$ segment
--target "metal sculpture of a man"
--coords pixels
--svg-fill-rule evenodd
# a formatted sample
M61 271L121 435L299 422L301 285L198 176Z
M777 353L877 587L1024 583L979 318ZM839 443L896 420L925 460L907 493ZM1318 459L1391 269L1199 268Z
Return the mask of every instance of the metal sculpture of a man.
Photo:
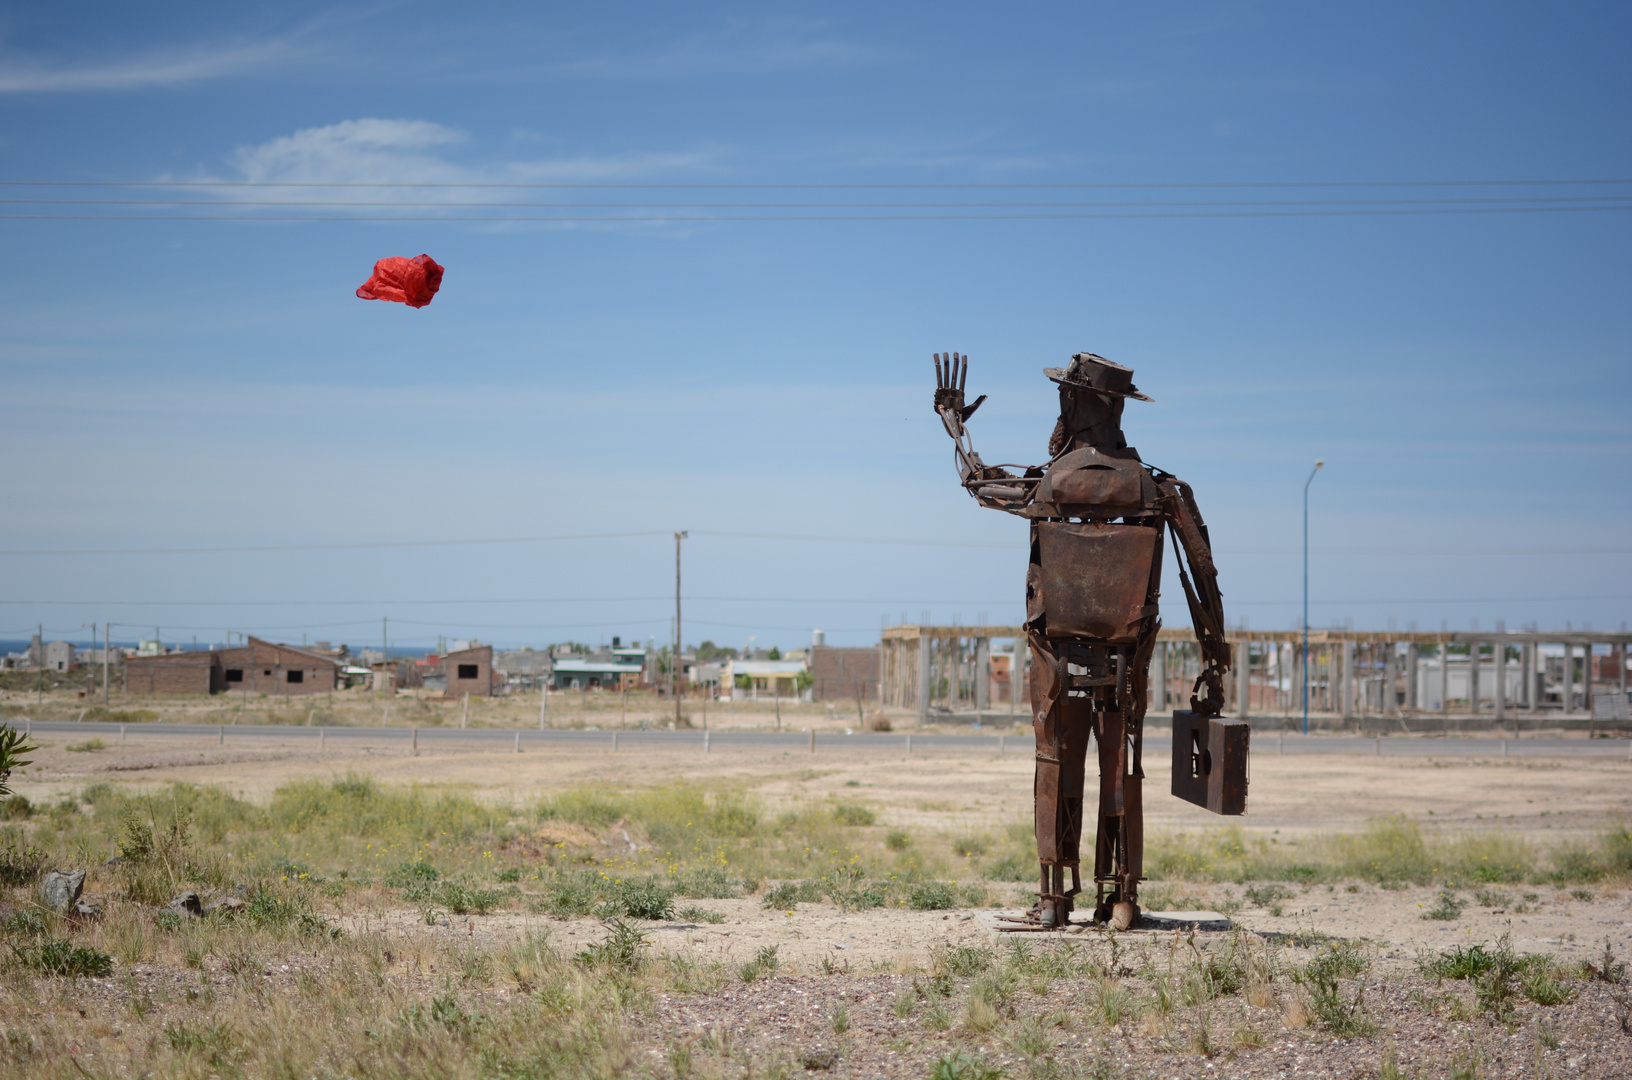
M1095 920L1124 930L1139 920L1138 887L1143 872L1142 753L1150 660L1156 644L1164 532L1171 532L1201 658L1188 709L1175 714L1174 793L1221 813L1241 813L1245 802L1246 724L1220 720L1230 656L1208 534L1188 484L1142 462L1120 429L1126 399L1151 400L1133 385L1131 369L1083 351L1064 368L1044 369L1059 389L1060 412L1043 466L987 466L973 449L964 424L986 398L964 403L969 360L957 354L936 354L935 409L955 443L960 481L980 505L1016 514L1031 521L1025 628L1032 659L1029 693L1036 742L1035 831L1040 869L1039 899L1025 921L1039 930L1065 927L1081 890L1079 845L1084 823L1085 762L1090 738L1097 740L1100 780L1093 862Z

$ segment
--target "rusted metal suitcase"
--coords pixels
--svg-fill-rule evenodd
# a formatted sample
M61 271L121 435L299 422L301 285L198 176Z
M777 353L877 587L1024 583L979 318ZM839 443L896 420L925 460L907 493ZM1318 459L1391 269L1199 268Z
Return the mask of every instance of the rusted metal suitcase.
M1239 815L1245 811L1249 777L1249 725L1243 720L1203 716L1188 709L1173 712L1172 794L1218 814Z

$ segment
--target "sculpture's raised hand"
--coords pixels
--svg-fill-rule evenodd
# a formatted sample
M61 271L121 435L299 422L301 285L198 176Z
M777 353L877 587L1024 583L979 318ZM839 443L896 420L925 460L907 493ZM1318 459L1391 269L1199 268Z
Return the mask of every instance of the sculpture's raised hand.
M983 394L971 404L964 405L964 390L967 378L968 358L955 353L934 354L937 383L933 407L941 415L949 433L955 438L961 435L963 422L971 416L987 398Z

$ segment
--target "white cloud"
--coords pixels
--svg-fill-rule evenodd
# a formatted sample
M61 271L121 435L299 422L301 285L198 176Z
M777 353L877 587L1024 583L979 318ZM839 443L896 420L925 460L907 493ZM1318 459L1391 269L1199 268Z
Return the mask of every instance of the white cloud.
M631 182L645 177L708 174L721 169L725 152L714 145L686 151L578 155L527 160L471 160L474 141L462 130L425 120L362 118L307 129L235 150L228 158L233 173L228 176L194 176L193 181L222 181L223 187L201 189L201 197L285 204L296 203L315 212L355 212L357 206L407 205L427 213L443 212L426 202L445 203L448 214L467 214L485 204L528 202L551 197L523 190L480 185ZM251 196L228 184L240 182L260 184ZM429 185L469 185L441 192ZM349 185L328 190L307 185Z
M467 141L463 132L428 121L365 118L300 130L255 146L240 147L230 159L245 181L264 183L295 183L328 182L343 183L400 181L465 182L465 171L438 156L437 151Z
M49 93L128 90L152 87L164 87L247 74L308 56L312 49L296 35L243 44L216 44L154 52L138 58L81 63L42 63L0 59L0 92L21 93Z

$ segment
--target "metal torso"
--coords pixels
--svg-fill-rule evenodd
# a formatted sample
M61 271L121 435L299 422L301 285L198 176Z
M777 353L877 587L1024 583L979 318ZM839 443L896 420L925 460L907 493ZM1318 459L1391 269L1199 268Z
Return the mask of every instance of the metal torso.
M1157 482L1132 449L1081 447L1051 461L1024 512L1032 520L1026 625L1034 658L1031 697L1037 752L1035 829L1042 877L1039 895L1059 926L1067 921L1081 886L1080 856L1087 749L1091 738L1099 740L1100 784L1094 863L1097 915L1104 920L1115 903L1134 900L1141 871L1142 730L1150 654L1157 634L1164 517Z

